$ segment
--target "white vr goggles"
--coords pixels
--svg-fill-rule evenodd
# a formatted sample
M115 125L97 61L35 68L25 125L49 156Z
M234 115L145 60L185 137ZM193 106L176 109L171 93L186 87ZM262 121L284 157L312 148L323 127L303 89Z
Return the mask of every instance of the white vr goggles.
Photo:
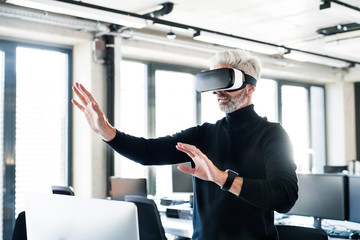
M201 72L196 74L195 79L195 84L197 92L216 91L229 91L227 92L236 91L242 89L246 86L247 83L251 84L255 86L257 81L255 78L237 69L231 68L219 68L221 69L210 70Z

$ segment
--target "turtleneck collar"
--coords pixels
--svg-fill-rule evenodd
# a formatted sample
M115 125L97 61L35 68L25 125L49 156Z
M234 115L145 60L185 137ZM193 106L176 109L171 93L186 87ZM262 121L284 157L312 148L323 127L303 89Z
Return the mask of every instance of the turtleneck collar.
M260 118L256 112L254 110L254 105L252 104L250 105L245 107L230 113L226 114L226 122L229 124L240 124L238 123L248 124L254 121L255 120Z

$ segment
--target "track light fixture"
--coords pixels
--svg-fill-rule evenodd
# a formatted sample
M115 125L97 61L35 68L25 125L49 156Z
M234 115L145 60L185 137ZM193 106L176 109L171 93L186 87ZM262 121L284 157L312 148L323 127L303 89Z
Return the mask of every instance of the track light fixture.
M360 23L360 8L354 6L337 0L322 0L323 2L320 6L320 10L324 12L327 12L332 15L338 16L342 18L346 18L351 22L355 22Z
M279 46L263 43L258 42L244 39L236 38L236 36L227 36L216 33L214 33L203 31L199 31L195 33L193 38L196 40L210 43L217 44L230 47L246 49L247 50L271 55L282 54L285 52L285 49Z

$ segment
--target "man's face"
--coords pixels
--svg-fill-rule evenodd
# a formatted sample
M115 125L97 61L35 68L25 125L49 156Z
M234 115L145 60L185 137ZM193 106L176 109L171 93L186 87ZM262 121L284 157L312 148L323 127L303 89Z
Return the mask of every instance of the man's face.
M219 105L220 110L226 113L230 113L243 107L247 106L249 101L249 97L247 92L247 88L246 88L233 92L220 91L216 91L216 93Z
M233 112L250 104L249 101L249 97L247 89L247 87L244 88L240 90L231 92L223 91L215 91L218 101L220 110L226 113L230 113ZM221 65L217 67L216 68L216 69L223 68L229 68L232 66L226 65Z

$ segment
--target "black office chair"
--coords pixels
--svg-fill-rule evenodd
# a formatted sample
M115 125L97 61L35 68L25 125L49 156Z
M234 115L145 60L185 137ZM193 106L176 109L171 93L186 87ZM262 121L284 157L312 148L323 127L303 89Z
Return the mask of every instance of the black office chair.
M328 240L328 237L325 231L321 229L312 228L296 226L284 225L276 225L279 237L279 240Z
M147 199L146 197L130 195L125 195L125 201L129 202L133 202L137 206L139 226L140 240L165 240L167 239L162 225L159 213L157 207L155 203L152 199Z

